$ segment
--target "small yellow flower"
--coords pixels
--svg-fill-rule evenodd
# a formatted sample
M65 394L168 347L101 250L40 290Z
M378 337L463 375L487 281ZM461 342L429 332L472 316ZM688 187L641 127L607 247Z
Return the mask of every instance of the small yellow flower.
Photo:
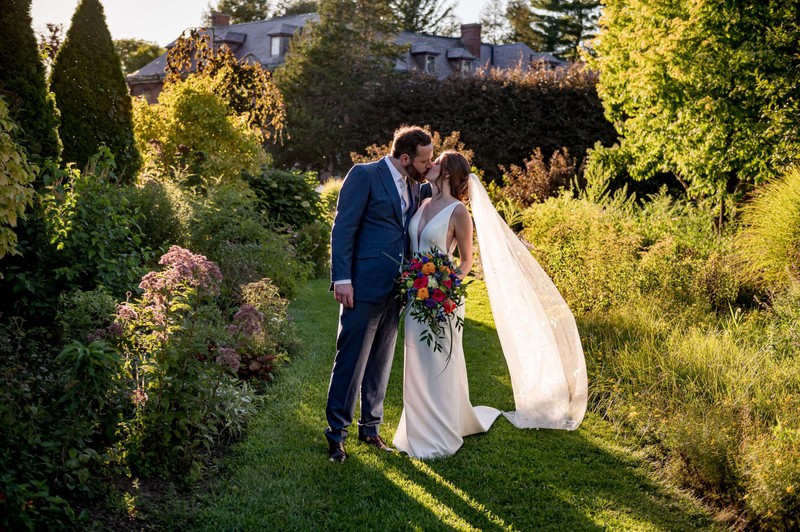
M792 493L794 490L794 485L790 485L786 488L786 492L788 493Z

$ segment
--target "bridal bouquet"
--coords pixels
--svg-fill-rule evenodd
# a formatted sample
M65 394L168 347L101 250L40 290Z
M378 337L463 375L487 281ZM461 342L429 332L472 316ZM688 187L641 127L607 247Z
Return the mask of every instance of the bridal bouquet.
M466 294L466 286L457 275L459 271L447 255L435 249L428 252L415 253L401 264L400 275L398 280L400 297L410 302L405 309L417 321L427 326L420 336L420 340L425 341L429 347L433 342L435 351L442 351L440 340L445 327L455 327L460 330L463 326L463 318L454 313ZM449 319L454 315L456 320Z

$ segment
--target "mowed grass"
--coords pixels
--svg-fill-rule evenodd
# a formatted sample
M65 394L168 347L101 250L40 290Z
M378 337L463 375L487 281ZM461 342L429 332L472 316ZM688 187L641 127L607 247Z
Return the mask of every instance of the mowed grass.
M510 530L690 530L716 528L706 512L692 499L653 478L650 468L598 417L590 413L578 431L518 430L501 417L487 434L468 437L456 456L424 463L403 455L383 453L358 444L353 436L348 443L349 460L343 465L330 463L326 456L324 407L335 342L338 308L322 279L306 285L290 308L306 350L286 367L269 388L265 406L249 428L247 438L230 448L216 477L161 518L167 528L221 530L442 530ZM511 384L494 328L484 283L475 282L471 288L464 334L472 402L513 411ZM399 340L387 397L383 437L391 443L402 408L402 341Z

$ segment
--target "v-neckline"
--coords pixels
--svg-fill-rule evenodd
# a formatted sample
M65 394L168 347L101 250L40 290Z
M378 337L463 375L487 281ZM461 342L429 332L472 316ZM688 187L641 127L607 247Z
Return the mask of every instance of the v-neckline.
M417 227L416 236L417 249L419 250L421 243L421 237L425 229L440 215L447 209L451 206L459 202L457 200L450 203L441 209L432 217L420 228L419 226ZM421 220L421 212L429 206L430 202L429 202L422 206L418 212L420 213L420 222Z

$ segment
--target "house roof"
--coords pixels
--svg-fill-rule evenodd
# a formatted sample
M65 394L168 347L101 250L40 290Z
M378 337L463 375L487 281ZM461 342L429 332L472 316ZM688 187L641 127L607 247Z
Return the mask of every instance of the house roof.
M273 35L291 35L310 20L318 20L318 14L310 14L296 15L246 23L237 24L205 30L204 34L213 32L214 41L228 43L238 60L247 57L249 61L257 61L268 68L282 64L283 60L279 58L273 58L270 54L270 40ZM166 52L143 67L127 76L128 82L133 83L165 78ZM166 48L171 48L177 41L172 41ZM290 28L294 28L291 33L284 33Z
M419 57L434 56L435 76L442 78L460 70L460 63L464 61L471 62L475 68L495 67L504 69L539 61L555 66L567 63L551 55L537 53L525 44L519 43L500 45L481 43L479 58L469 51L459 37L446 37L421 33L401 32L396 39L397 44L410 44L408 53L396 61L395 69L402 71L422 68ZM214 41L228 44L237 58L259 63L266 68L272 69L284 63L283 56L271 56L271 37L292 35L309 21L316 21L320 17L315 13L310 13L213 28L203 31L213 33ZM166 53L127 76L128 84L135 84L156 81L165 77ZM175 40L166 47L175 46Z

